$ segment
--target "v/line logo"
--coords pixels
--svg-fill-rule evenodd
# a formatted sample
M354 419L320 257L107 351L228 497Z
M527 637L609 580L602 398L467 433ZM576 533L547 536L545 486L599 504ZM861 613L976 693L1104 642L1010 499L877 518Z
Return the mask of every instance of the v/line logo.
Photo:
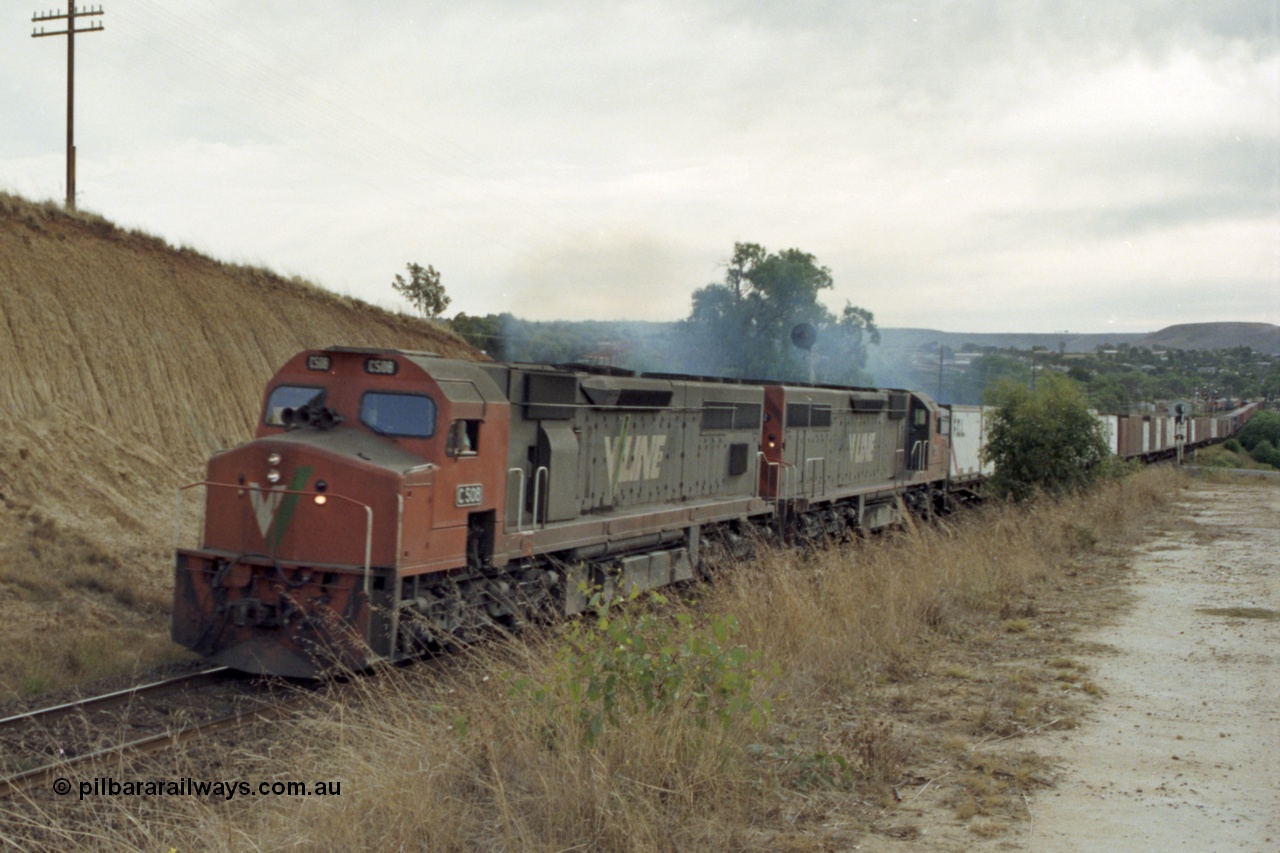
M620 483L625 483L657 479L661 474L661 464L665 458L666 435L638 436L626 435L608 436L604 438L610 484L615 487Z
M852 435L849 450L851 463L855 465L873 462L875 458L876 434L872 432Z
M262 536L265 539L278 511L280 504L285 496L282 490L284 486L278 486L269 491L263 491L257 482L250 482L249 496L254 515Z
M298 492L305 488L312 472L311 466L300 466L295 472L294 476L287 488L282 484L265 490L256 482L248 482L250 501L256 521L269 553L273 553L280 543L288 527L298 503Z

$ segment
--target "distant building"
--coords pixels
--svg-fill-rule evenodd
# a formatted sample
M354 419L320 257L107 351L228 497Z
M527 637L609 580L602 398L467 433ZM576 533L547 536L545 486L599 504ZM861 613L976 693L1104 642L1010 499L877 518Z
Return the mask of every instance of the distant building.
M584 363L602 366L616 366L621 363L627 361L634 352L635 346L628 342L605 342L598 345L597 349L583 355L580 360Z

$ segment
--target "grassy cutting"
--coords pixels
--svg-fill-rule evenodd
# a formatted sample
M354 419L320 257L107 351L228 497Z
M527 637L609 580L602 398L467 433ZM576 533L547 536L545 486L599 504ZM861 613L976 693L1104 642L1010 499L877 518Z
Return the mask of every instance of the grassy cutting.
M0 700L109 674L130 661L152 666L172 656L162 590L171 588L175 489L200 477L209 453L251 438L265 381L289 357L306 347L342 344L424 349L464 358L478 355L460 340L426 321L380 309L259 268L226 264L136 231L121 229L93 213L64 211L57 203L37 204L0 191L0 592L7 600L0 632Z

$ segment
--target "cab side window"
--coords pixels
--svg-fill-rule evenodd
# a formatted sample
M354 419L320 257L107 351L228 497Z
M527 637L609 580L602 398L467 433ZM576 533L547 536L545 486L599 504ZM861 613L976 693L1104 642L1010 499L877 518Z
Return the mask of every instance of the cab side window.
M481 420L456 420L451 423L448 435L447 454L451 456L473 456L478 455L479 451Z

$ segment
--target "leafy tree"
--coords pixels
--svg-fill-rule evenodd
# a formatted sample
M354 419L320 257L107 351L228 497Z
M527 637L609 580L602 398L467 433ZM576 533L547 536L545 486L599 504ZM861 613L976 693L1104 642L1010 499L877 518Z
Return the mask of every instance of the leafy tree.
M1254 415L1242 430L1239 436L1239 442L1256 458L1255 449L1261 442L1267 442L1274 447L1280 447L1280 412L1268 411L1262 411Z
M844 384L871 384L871 378L865 371L868 356L867 347L871 344L878 345L881 339L879 330L874 321L873 312L847 303L833 329L829 328L825 337L820 336L815 349L827 359L823 375L825 381Z
M990 488L999 496L1023 500L1039 492L1059 493L1086 487L1096 479L1110 451L1102 422L1090 415L1087 397L1077 384L1064 376L1050 373L1041 378L1034 391L1015 383L1003 383L992 389L988 402L997 406L983 452L985 459L996 464Z
M460 312L448 321L451 329L470 344L493 358L500 360L506 358L503 331L508 322L513 319L510 314L473 316Z
M1007 381L1023 384L1030 384L1030 371L1027 363L1018 358L996 353L988 353L974 359L963 372L956 376L948 378L947 390L948 398L954 402L964 404L978 404L982 402L987 388Z
M1104 375L1093 376L1088 384L1088 394L1094 408L1100 412L1121 414L1130 412L1130 395L1123 385L1111 377Z
M880 341L872 312L848 304L838 319L817 300L820 293L834 286L829 268L819 265L814 255L793 248L774 253L756 243L736 243L723 282L709 284L693 293L692 310L684 328L702 362L689 366L692 371L739 377L806 381L809 376L808 354L791 344L791 330L803 322L814 326L818 333L813 352L823 381L851 383L865 381L866 345Z
M1280 468L1280 450L1269 441L1264 439L1256 444L1250 452L1250 456L1254 461L1271 466L1275 468Z
M441 274L431 266L424 268L420 265L412 262L406 265L410 276L408 280L397 273L392 284L393 289L428 319L436 319L441 315L451 302L441 281Z

